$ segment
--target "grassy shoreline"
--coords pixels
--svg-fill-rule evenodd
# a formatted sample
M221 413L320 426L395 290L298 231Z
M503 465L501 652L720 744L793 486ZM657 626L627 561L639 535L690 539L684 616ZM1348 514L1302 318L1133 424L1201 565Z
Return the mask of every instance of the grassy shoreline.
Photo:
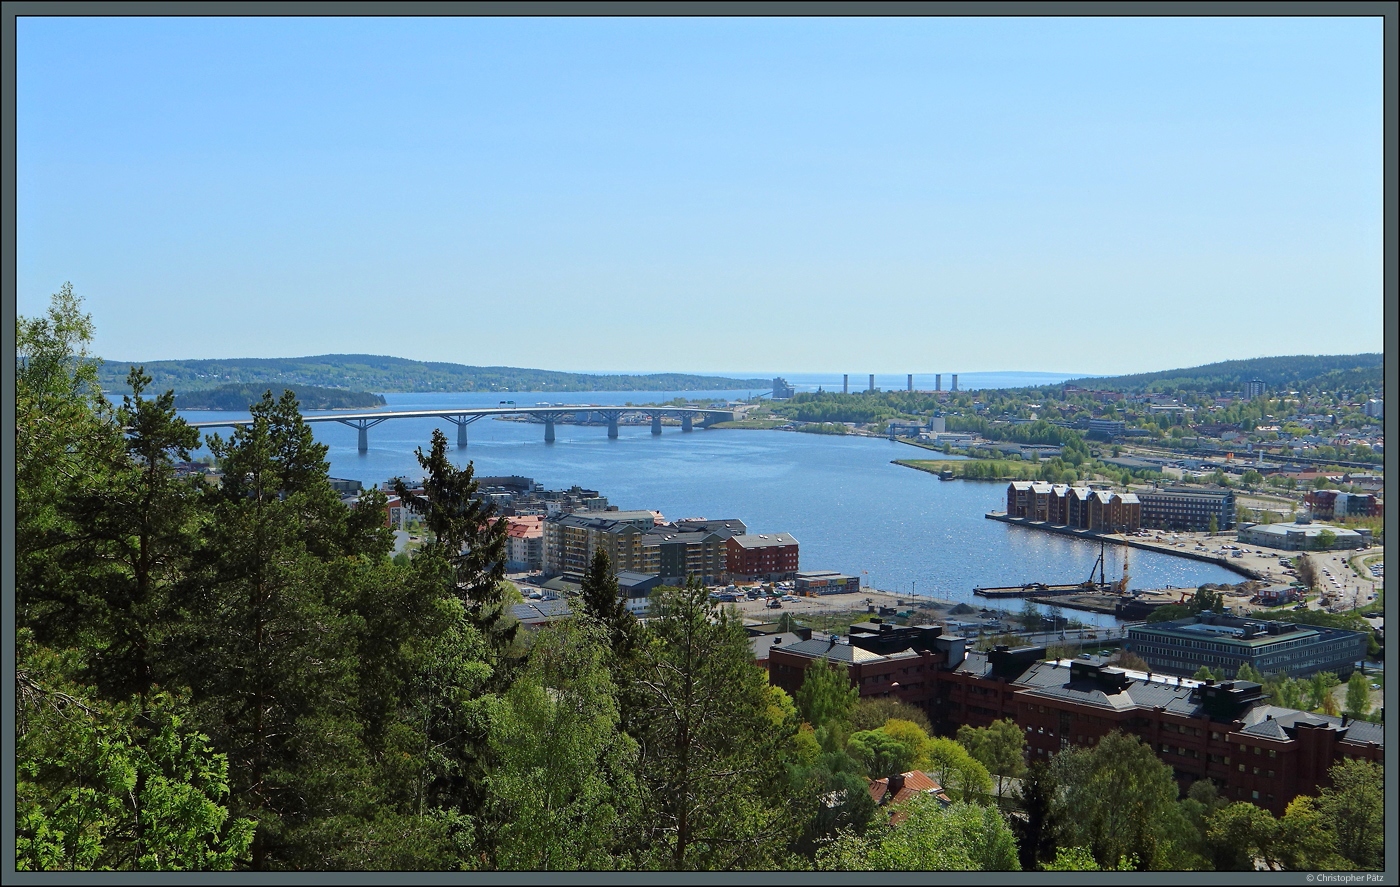
M983 460L971 459L949 460L908 460L899 459L890 461L894 464L937 475L945 469L952 470L958 480L974 480L998 482L1007 482L1027 479L1018 475L1000 475L993 477L965 478L960 474L959 467L970 464L999 462L1004 460Z

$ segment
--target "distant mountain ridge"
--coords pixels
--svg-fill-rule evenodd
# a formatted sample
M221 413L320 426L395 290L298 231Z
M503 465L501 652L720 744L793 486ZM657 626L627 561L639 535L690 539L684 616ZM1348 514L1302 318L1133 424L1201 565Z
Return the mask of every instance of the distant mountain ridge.
M109 392L124 387L128 367L141 364L153 379L153 390L173 389L181 393L199 391L232 384L307 386L378 392L562 391L682 391L768 388L772 379L744 379L673 373L639 375L621 374L585 374L500 366L482 367L372 355L332 354L293 358L186 360L141 362L106 361L100 371L102 384Z
M1219 362L1196 367L1108 377L1085 377L1068 380L1066 384L1076 384L1099 389L1148 391L1170 389L1243 389L1246 381L1261 380L1271 389L1317 387L1380 388L1385 357L1380 352L1349 355L1306 355L1271 357Z

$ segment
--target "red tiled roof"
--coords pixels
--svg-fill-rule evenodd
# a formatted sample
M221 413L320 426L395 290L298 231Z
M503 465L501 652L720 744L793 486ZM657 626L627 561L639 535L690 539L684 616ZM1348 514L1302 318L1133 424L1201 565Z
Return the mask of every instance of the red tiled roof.
M526 538L542 536L543 516L530 516L506 517L508 536L518 538Z
M922 794L932 794L942 803L951 803L951 799L945 794L942 786L923 771L911 771L903 774L903 784L897 792L890 794L888 778L870 781L868 786L871 797L877 805L886 806L902 804ZM897 811L891 815L891 823L896 824L906 815Z

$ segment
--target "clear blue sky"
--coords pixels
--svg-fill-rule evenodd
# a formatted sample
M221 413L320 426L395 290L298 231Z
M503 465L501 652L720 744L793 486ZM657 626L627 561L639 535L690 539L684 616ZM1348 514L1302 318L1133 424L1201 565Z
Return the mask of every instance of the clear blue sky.
M18 31L18 278L20 314L33 315L70 279L97 321L99 354L123 360L360 353L582 371L928 372L1030 370L1100 373L1145 371L1261 355L1382 351L1382 35L1380 19L299 19L20 19Z

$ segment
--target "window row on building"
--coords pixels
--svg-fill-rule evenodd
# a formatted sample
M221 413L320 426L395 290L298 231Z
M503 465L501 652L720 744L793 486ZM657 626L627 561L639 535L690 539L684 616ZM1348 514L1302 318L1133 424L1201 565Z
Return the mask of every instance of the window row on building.
M1141 526L1141 504L1136 494L1093 489L1045 482L1016 481L1008 485L1006 515L1062 526L1106 532L1136 532Z
M926 710L939 733L952 736L963 723L979 728L1008 717L1025 731L1027 758L1046 759L1068 747L1093 745L1115 729L1141 738L1172 768L1184 791L1198 779L1211 779L1227 799L1249 801L1279 814L1299 794L1315 795L1328 784L1328 768L1345 757L1381 761L1385 734L1381 725L1272 706L1258 684L1245 681L1204 681L1104 667L1087 661L1045 661L1045 648L997 649L984 653L966 652L966 639L943 634L939 625L907 628L861 623L846 638L822 637L771 647L768 679L793 695L800 689L807 668L820 657L842 667L863 698L895 698Z
M610 511L606 512L583 512L547 517L543 522L543 570L566 577L580 578L586 574L597 550L605 552L614 570L659 575L664 584L680 584L693 575L707 584L743 578L790 579L799 569L799 542L789 534L749 534L743 522L736 519L718 520L684 520L669 524L656 524L656 515L649 511Z

